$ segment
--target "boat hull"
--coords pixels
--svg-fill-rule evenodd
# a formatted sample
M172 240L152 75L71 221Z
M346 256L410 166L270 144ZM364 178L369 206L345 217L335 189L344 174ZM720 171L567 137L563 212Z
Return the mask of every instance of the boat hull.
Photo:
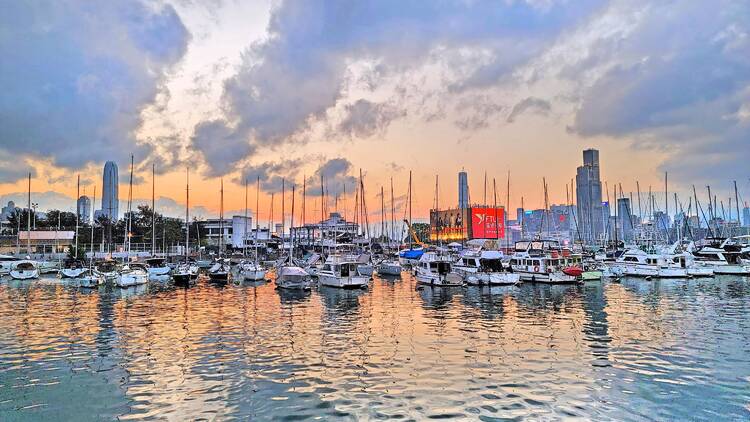
M36 269L32 270L11 270L10 275L13 279L20 280L24 280L35 279L39 277L39 271Z
M520 279L523 281L527 281L537 283L560 284L574 284L580 281L575 277L567 275L561 272L546 273L544 272L519 272Z
M248 281L259 281L264 280L267 272L266 270L240 270L240 276L243 280Z
M369 282L369 277L365 276L337 277L338 276L323 273L319 273L319 281L322 286L341 288L347 288L354 289L367 287Z
M378 265L377 270L378 275L391 275L396 276L401 274L402 268L400 265L393 263L383 264Z
M82 268L65 268L61 270L60 269L59 275L60 273L61 278L77 278L79 277L86 272L86 269Z
M148 273L144 271L145 272L140 272L122 273L116 278L115 283L118 287L128 287L145 284L148 282Z

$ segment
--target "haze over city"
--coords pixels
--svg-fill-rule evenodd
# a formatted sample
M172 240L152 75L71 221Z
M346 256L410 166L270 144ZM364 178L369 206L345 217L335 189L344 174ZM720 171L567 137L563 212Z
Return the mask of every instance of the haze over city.
M220 176L225 180L227 210L243 208L243 180L262 178L261 219L267 212L270 192L279 192L282 178L300 186L305 176L316 185L322 172L332 194L341 191L346 182L351 205L354 182L362 168L370 200L393 176L397 196L405 195L409 169L414 173L415 213L424 218L433 201L435 174L441 177L441 203L449 207L457 203L456 172L466 169L473 199L481 189L485 172L504 186L508 171L511 175L510 210L520 205L522 194L528 207L543 206L542 176L548 178L550 202L562 203L583 149L593 146L602 152L602 181L623 184L625 191L635 191L635 180L658 191L668 170L673 189L687 193L691 185L711 185L723 196L729 196L733 179L747 195L750 128L750 7L746 2L542 1L494 2L238 2L140 1L123 3L63 1L45 5L20 1L3 7L0 47L5 64L0 67L0 201L24 203L27 173L32 172L32 197L43 208L73 209L78 173L88 195L101 188L103 162L112 160L120 166L120 193L125 192L130 154L136 161L134 198L150 202L152 164L156 164L158 208L169 215L182 215L186 167L190 167L192 200L197 215L216 215Z

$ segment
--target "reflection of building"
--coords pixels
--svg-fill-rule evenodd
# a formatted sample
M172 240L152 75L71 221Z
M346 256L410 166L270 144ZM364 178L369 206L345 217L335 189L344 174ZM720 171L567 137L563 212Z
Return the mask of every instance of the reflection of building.
M505 239L504 211L503 207L469 207L464 209L430 210L430 241L458 241L482 238L495 239Z
M458 173L458 209L467 209L469 202L469 198L468 177L466 172L462 170L462 171Z
M101 204L102 208L95 213L94 217L106 216L112 220L117 220L119 215L119 190L118 167L114 162L108 161L105 165L103 173L103 186Z
M592 242L600 237L604 230L604 212L602 204L602 194L599 163L599 154L598 150L593 149L583 150L583 166L577 167L576 184L576 193L578 209L577 213L581 235L584 241Z
M83 195L78 199L77 204L77 211L80 223L89 223L91 215L91 199L87 196Z

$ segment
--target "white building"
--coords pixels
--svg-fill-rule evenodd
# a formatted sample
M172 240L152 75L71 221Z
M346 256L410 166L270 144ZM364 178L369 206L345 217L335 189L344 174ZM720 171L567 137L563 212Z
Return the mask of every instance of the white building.
M251 245L253 236L253 220L251 214L247 217L235 215L230 219L224 219L223 223L218 219L208 219L200 223L202 230L202 236L205 236L208 245L218 246L222 239L222 225L223 227L223 238L225 247L242 248L244 240ZM247 236L245 233L245 228L247 228Z
M91 222L90 221L92 204L90 199L87 195L83 195L78 199L77 204L77 211L80 223L82 224Z

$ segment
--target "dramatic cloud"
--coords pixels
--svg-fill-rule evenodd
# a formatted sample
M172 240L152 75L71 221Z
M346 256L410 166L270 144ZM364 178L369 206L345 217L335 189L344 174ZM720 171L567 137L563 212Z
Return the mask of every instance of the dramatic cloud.
M246 181L253 189L259 179L261 190L269 193L274 193L281 192L282 188L282 183L285 183L287 188L291 188L299 172L299 168L302 164L302 159L297 159L293 160L285 160L278 162L266 162L256 165L248 165L241 169L240 176L232 181L243 186Z
M528 97L515 104L507 118L507 122L511 123L514 122L517 117L528 112L546 115L551 110L551 106L549 102L545 100L533 97Z
M384 132L390 122L405 115L405 111L398 109L391 105L383 103L375 103L361 99L352 104L345 106L345 116L338 126L338 130L342 133L350 137L363 138L367 138Z
M136 144L134 133L140 125L142 109L153 102L165 80L166 71L182 57L189 39L187 31L172 7L138 1L118 2L91 2L71 0L50 2L7 2L0 17L0 52L3 64L0 68L0 149L8 153L49 158L57 165L78 168L90 162L102 162L110 159L122 162L132 152L142 158L149 154L151 147L146 144Z
M11 183L23 178L27 177L30 172L33 177L37 175L36 171L25 158L20 157L7 153L0 149L0 184L5 183Z
M335 158L327 161L322 164L311 177L307 179L308 190L308 194L312 196L321 196L320 186L322 182L326 194L332 197L343 194L345 191L349 196L354 192L359 181L357 177L350 174L352 171L352 165L350 161L344 158Z
M272 12L266 39L246 49L236 75L224 82L223 105L226 120L208 122L215 127L207 134L204 124L198 124L192 145L204 154L211 174L221 174L259 146L276 146L309 129L312 123L325 119L329 110L346 96L353 104L345 108L340 130L354 137L369 137L381 130L404 112L350 96L351 66L362 62L375 63L376 72L368 74L368 78L353 77L354 84L364 81L371 92L378 88L384 74L403 73L449 53L468 52L473 59L463 78L453 83L452 91L463 92L484 87L510 75L515 68L540 51L567 26L585 18L600 7L600 2L585 0L573 2L523 2L461 1L435 2L413 1L289 1L281 2ZM224 145L239 149L232 157L216 151ZM222 136L211 137L213 130Z
M575 116L574 131L585 136L603 135L630 139L637 146L660 149L671 154L662 167L676 174L677 178L686 181L699 179L722 180L747 177L747 163L750 159L750 124L747 117L750 101L750 3L730 0L708 3L696 0L664 2L644 7L641 20L629 36L608 44L609 50L598 49L584 59L592 66L601 66L607 69L583 94L581 104Z

